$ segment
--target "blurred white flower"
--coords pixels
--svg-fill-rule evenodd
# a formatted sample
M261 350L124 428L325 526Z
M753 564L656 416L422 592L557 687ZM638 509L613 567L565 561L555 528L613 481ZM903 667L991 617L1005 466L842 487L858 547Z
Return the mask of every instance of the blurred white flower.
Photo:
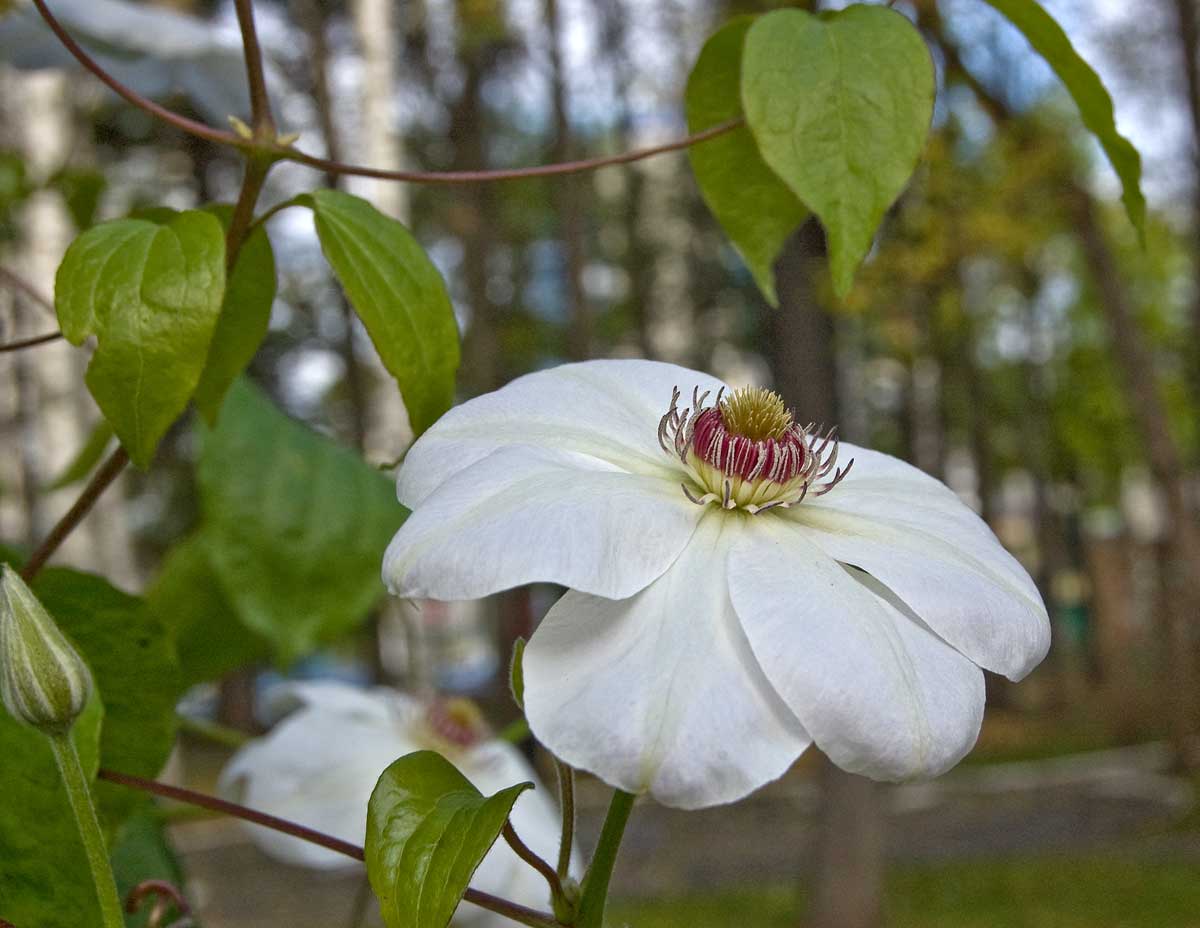
M844 769L885 780L937 775L961 760L977 738L985 701L981 667L1020 679L1043 658L1050 642L1047 612L1030 577L978 517L943 484L893 457L836 442L794 422L777 396L761 389L733 392L710 376L668 364L631 360L582 362L532 374L450 411L411 447L399 476L399 498L414 511L387 550L382 574L392 592L405 598L469 599L538 580L571 588L547 615L524 651L525 710L534 735L558 756L627 791L648 792L665 804L691 809L734 800L782 774L812 741Z
M417 750L432 749L442 753L485 795L521 782L539 780L514 745L482 735L482 728L460 709L461 701L426 703L384 687L367 690L335 682L284 684L271 693L274 710L288 713L268 734L240 748L221 774L219 790L239 803L360 845L365 837L368 800L382 771L397 758ZM549 908L549 892L544 878L519 859L502 839L491 850L471 880L471 887L538 909ZM524 842L547 861L557 859L561 819L556 805L541 786L518 797L510 818L514 828ZM362 866L355 861L327 849L258 826L245 825L255 843L268 855L291 864L324 869ZM455 923L481 928L512 923L469 903L461 905Z

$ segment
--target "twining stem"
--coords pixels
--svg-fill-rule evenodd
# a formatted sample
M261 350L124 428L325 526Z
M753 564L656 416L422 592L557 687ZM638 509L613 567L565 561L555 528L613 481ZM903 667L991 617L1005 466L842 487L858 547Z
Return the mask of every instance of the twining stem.
M307 154L292 147L278 144L259 149L281 160L289 160L332 174L361 176L387 180L425 184L467 184L552 176L585 172L613 165L625 164L699 144L744 126L744 119L737 118L668 143L611 155L569 162L512 169L440 172L400 171L348 164ZM232 132L216 129L172 112L122 84L104 70L65 30L49 10L44 0L33 0L35 6L61 43L84 67L130 104L183 131L203 139L241 149L250 148L252 143Z
M578 912L577 928L602 928L609 886L623 835L635 801L635 795L617 789L614 793L602 829L595 853L582 885L582 892Z
M50 11L44 0L33 0L35 7L57 38L76 60L112 90L132 105L187 133L213 142L239 147L244 146L245 142L232 132L218 130L175 113L145 97L118 81L107 72L74 40Z
M744 126L745 120L739 117L670 142L616 154L572 161L509 169L434 172L391 170L348 164L312 156L292 148L281 149L278 153L279 157L329 173L360 176L377 179L433 185L470 184L566 175L587 172L606 167L634 162L661 154L684 149L710 140Z
M131 914L136 913L146 898L151 896L154 900L147 920L148 928L157 928L162 924L171 905L185 918L180 924L191 924L191 920L186 918L191 912L190 906L179 889L168 881L151 879L141 882L130 891L126 900L126 911Z
M252 124L257 142L273 142L275 138L275 126L266 85L261 47L258 41L252 5L252 0L235 0L235 6L242 37L252 114Z
M106 843L99 824L89 788L75 746L68 732L48 737L54 754L83 845L99 903L104 928L124 928L125 923L122 908L113 877Z
M562 830L556 871L560 879L568 877L574 840L575 816L575 774L573 768L555 757L556 767L559 783Z
M98 773L98 778L181 802L187 803L241 819L312 843L360 861L366 860L362 847L290 821L266 814L226 800L152 780L101 768ZM561 924L548 913L540 912L481 891L469 888L464 895L464 900L507 917L530 928L562 928Z
M62 332L56 331L57 332L48 333L2 344L0 344L0 353L17 351L55 341L63 337Z
M551 866L521 840L510 822L506 822L502 831L502 836L516 854L525 862L540 873L546 880L551 890L552 895L557 899L564 898L563 886L558 874Z
M93 475L73 505L54 527L30 557L20 571L21 577L27 581L31 581L66 538L78 525L95 504L99 497L121 472L130 460L123 448L118 447Z
M246 161L242 183L226 235L226 270L227 278L232 273L244 242L254 227L254 209L272 164L269 160L252 157Z

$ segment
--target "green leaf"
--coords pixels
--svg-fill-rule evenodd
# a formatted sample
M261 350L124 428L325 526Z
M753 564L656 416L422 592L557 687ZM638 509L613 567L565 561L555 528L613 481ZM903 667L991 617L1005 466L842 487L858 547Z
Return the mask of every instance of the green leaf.
M101 577L69 569L49 568L40 573L33 584L34 591L66 635L76 644L90 666L105 709L105 721L101 743L101 765L138 776L154 778L162 769L173 745L176 731L175 705L181 693L177 658L166 627L140 598L121 592ZM125 788L105 782L96 785L102 823L110 832L144 800L140 795Z
M146 467L164 433L184 409L198 383L219 314L224 290L224 237L218 220L207 212L185 212L163 225L141 219L124 219L102 224L83 233L70 245L56 278L56 305L63 334L76 346L93 333L99 343L87 370L86 383L136 465Z
M48 492L60 489L80 481L89 475L104 455L114 435L111 424L105 419L101 419L95 425L81 448L58 476L43 488Z
M688 149L688 155L703 198L746 263L762 293L773 306L778 304L772 265L790 234L801 224L808 211L794 193L766 164L749 129L742 127ZM745 35L755 19L747 16L733 19L707 40L688 79L685 99L689 131L695 133L734 119L743 113L739 88Z
M90 870L47 737L13 719L0 707L0 827L0 918L27 928L100 928L101 918ZM86 776L93 779L98 765L103 709L99 697L95 694L71 731Z
M290 662L363 621L384 591L379 572L384 549L408 512L396 501L393 484L351 451L286 417L256 388L241 380L230 390L217 427L206 438L198 472L204 523L200 536L209 562L225 594L245 624L270 641L279 660Z
M123 899L139 884L147 880L162 880L180 888L184 886L184 875L178 859L168 840L162 819L151 806L147 806L124 823L118 832L110 855L119 897ZM138 912L126 915L126 924L132 928L140 928L148 923L153 906L153 898L145 900Z
M524 686L522 661L526 643L525 638L519 637L514 641L510 667L510 690L518 707L524 710Z
M229 278L221 311L194 399L197 409L209 425L215 424L225 394L236 378L244 371L266 335L276 291L276 269L272 246L264 228L259 226L245 241ZM233 209L227 206L208 207L227 229Z
M379 212L365 200L333 190L321 190L308 197L323 250L355 310L365 326L387 370L397 379L414 433L420 434L451 406L454 397L455 375L460 359L458 330L450 300L441 276L411 233L399 222Z
M203 540L195 535L174 546L167 556L156 579L146 594L147 604L172 631L178 653L182 687L186 688L201 682L217 679L232 671L270 656L270 645L266 639L243 624L234 607L224 593L207 557Z
M1122 184L1122 200L1129 218L1140 236L1144 239L1146 203L1140 187L1141 161L1138 151L1116 128L1113 101L1098 75L1076 51L1061 26L1034 0L985 0L1008 19L1025 37L1036 52L1044 58L1059 78L1078 107L1085 127L1096 136Z
M741 89L747 121L765 161L820 219L826 231L834 287L839 295L846 295L884 214L910 180L930 127L935 89L933 63L921 35L903 15L884 7L855 5L840 11L817 16L798 10L781 10L762 16L750 27L745 39Z
M381 904L384 921L388 928L446 928L479 864L500 834L518 796L534 784L523 782L485 798L449 761L433 751L421 751L399 758L383 772L370 799L365 850L368 878Z

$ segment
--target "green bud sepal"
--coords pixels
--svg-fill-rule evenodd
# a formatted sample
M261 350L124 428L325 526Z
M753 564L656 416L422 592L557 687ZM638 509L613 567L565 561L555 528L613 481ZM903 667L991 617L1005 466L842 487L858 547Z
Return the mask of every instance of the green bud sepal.
M48 734L64 734L84 709L93 690L93 680L87 665L18 573L7 564L0 567L0 700L14 718Z

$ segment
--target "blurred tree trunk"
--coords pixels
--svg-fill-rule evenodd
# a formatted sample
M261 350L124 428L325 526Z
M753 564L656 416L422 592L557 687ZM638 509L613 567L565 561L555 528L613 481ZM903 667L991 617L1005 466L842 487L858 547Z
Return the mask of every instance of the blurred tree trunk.
M811 928L875 928L881 923L884 835L881 787L872 781L842 771L825 758L821 774L822 802L817 836L816 865L809 922ZM824 237L819 225L810 219L791 238L774 266L780 306L773 316L772 362L777 389L801 420L833 425L838 421L837 370L834 316L821 304L820 285L826 274Z
M335 107L329 83L329 51L327 37L329 7L324 0L293 0L296 20L304 31L309 44L315 108L328 159L342 161L344 155L340 132L334 117ZM349 415L349 437L356 448L363 450L367 435L367 392L363 370L354 348L355 317L341 288L334 287L335 299L345 324L338 348L345 368L344 377ZM371 45L363 44L365 71L371 77L387 77L386 69L369 59L388 52L387 44L372 38ZM390 17L370 8L367 2L359 2L356 21L361 33L376 23L390 29ZM363 90L363 114L380 111L380 89L365 84ZM324 178L325 185L332 190L342 187L340 175L329 171ZM373 150L382 151L387 147L386 137L389 133L385 124L382 128L384 141L366 145ZM385 201L383 208L396 205ZM381 669L376 659L376 669Z
M1193 170L1191 227L1193 234L1193 290L1192 322L1194 334L1189 370L1193 402L1200 405L1200 240L1196 237L1200 232L1200 21L1196 0L1169 0L1178 24L1175 34L1182 66L1189 107L1192 141Z
M576 175L565 175L552 180L551 188L558 224L562 253L568 317L567 354L574 360L584 360L592 355L592 319L583 285L583 275L586 258L584 242L582 204L584 179ZM569 161L573 156L565 74L562 60L564 41L557 0L544 0L544 14L546 19L551 70L551 93L553 110L554 142L551 148L549 162Z
M624 168L625 179L623 224L624 238L624 266L629 278L629 286L626 301L635 327L638 347L643 357L653 358L655 354L650 332L650 307L656 249L643 233L645 174L642 165L635 163ZM597 8L604 24L603 43L607 57L612 63L614 89L619 108L616 136L616 151L625 151L634 148L632 89L635 72L626 24L636 15L622 0L596 0Z
M459 205L454 214L454 231L463 242L463 270L471 316L463 347L463 363L459 380L469 396L496 389L501 381L497 309L488 293L489 262L494 245L496 215L494 186L486 184L468 185L459 191ZM487 166L485 147L483 108L481 95L485 74L485 67L479 51L463 51L465 78L461 95L453 108L450 135L454 148L452 167L456 170L482 169Z
M1083 190L1074 191L1076 226L1109 329L1113 353L1134 412L1134 422L1140 433L1148 463L1165 497L1168 526L1165 570L1168 610L1170 681L1166 695L1172 739L1180 764L1190 768L1200 767L1200 757L1196 757L1192 742L1200 728L1196 694L1198 645L1195 627L1200 616L1200 534L1190 513L1182 455L1170 429L1167 412L1158 388L1155 363L1090 196Z

